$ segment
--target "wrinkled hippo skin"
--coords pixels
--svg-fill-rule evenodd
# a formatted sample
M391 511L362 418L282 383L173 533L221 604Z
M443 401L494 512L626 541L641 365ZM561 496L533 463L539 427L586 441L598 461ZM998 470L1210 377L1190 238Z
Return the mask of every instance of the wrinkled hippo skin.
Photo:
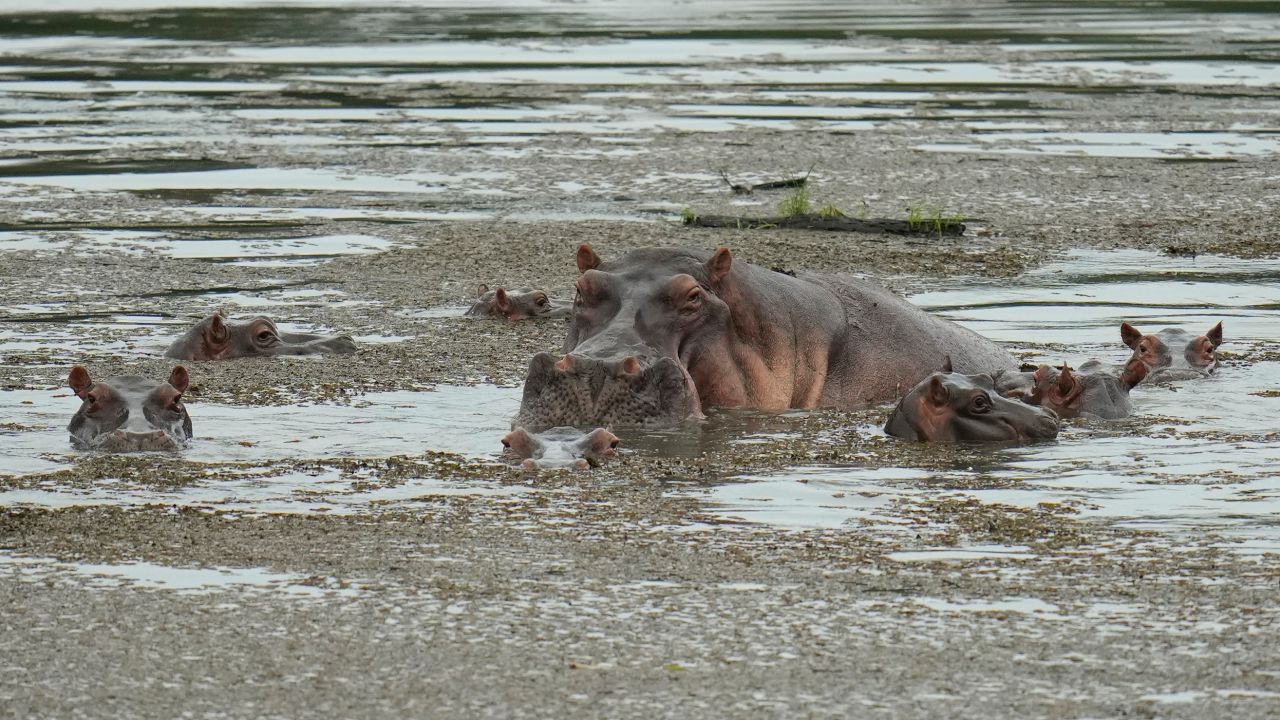
M219 311L199 321L185 333L174 340L165 353L166 357L184 360L217 360L237 358L271 356L298 356L327 353L346 354L355 352L356 344L349 335L330 336L306 333L281 333L271 319L259 316L242 323L230 321L223 312Z
M1025 402L1053 410L1061 419L1074 418L1087 413L1104 419L1118 419L1130 416L1133 411L1128 392L1148 375L1148 369L1145 363L1135 357L1129 360L1118 376L1109 372L1103 364L1095 360L1085 362L1075 373L1065 364L1060 369L1042 364L1033 375L1034 385L1032 391L1023 398Z
M572 312L572 305L567 301L550 298L544 291L531 288L522 288L509 291L502 287L490 290L487 285L481 284L478 290L478 298L464 315L468 316L504 318L513 321L532 319L552 319L568 317Z
M1127 322L1121 322L1121 336L1123 343L1134 351L1132 357L1139 359L1149 367L1148 380L1173 380L1197 378L1213 373L1219 364L1216 351L1223 341L1223 322L1219 322L1203 335L1192 336L1190 332L1177 328L1166 328L1152 334L1145 334Z
M996 344L966 329L930 315L872 283L846 276L792 275L733 260L729 250L705 251L667 248L642 248L612 262L602 260L585 244L576 253L579 270L574 314L560 360L541 353L531 363L516 424L528 427L663 424L699 417L706 406L774 410L827 406L848 408L893 398L938 367L948 353L961 372L992 372L1014 366L1011 357Z
M572 427L556 427L537 434L530 433L523 428L517 427L501 439L508 453L522 460L521 467L528 472L543 468L571 467L583 470L600 465L606 460L616 457L619 438L604 428L597 428L586 434Z
M1023 443L1054 439L1058 432L1058 418L1052 411L1002 396L996 391L993 376L986 374L965 375L958 373L936 372L912 388L895 407L884 428L886 434L906 440L925 442L988 442Z
M138 376L117 376L95 382L83 366L73 367L68 378L68 384L82 402L68 427L75 448L113 452L150 451L173 451L185 446L192 437L192 423L182 399L190 381L188 371L178 364L165 382Z

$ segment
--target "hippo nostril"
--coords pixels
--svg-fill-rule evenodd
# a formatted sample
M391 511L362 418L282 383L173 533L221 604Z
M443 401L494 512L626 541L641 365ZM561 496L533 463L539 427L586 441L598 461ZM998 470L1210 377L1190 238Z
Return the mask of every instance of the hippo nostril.
M555 367L559 370L567 372L571 369L572 365L571 356L566 354L561 360L555 363Z
M622 362L620 367L623 372L629 375L637 375L642 372L642 368L635 356L627 356Z

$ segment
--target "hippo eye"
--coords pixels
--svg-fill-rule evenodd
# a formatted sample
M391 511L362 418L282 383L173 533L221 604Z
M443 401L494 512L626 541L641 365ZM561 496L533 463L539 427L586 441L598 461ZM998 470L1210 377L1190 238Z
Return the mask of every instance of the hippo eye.
M536 304L540 307L544 307L548 305L548 298L544 296L539 296L536 301Z
M263 330L259 332L257 337L259 341L265 342L271 338L272 334L270 330Z
M618 446L620 441L618 440L613 440L608 447L616 449Z
M702 291L694 289L687 297L684 305L681 309L681 313L686 314L690 314L695 312L700 308L702 301Z
M977 413L985 413L990 411L992 407L991 399L986 394L978 394L980 395L975 395L971 402L971 411Z

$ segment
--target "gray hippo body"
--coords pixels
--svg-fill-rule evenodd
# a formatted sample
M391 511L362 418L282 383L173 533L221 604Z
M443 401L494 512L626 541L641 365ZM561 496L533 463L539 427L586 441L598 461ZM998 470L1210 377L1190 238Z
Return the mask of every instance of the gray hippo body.
M542 468L572 467L578 469L585 469L599 465L606 460L616 457L619 438L604 428L597 428L588 433L569 427L557 427L535 434L518 427L503 437L502 442L508 453L521 460L521 467L529 472Z
M985 374L968 375L944 371L934 373L913 387L894 408L884 428L886 434L906 440L925 442L981 442L1026 443L1056 438L1059 428L1057 416L1051 411L999 395L992 376Z
M281 332L271 319L259 316L244 322L232 322L220 311L202 319L173 342L166 351L165 357L183 360L216 360L251 357L278 356L297 356L329 353L348 354L357 350L354 340L348 335L331 336L318 334Z
M181 398L189 383L188 371L180 365L174 368L167 380L159 382L140 376L117 376L94 382L85 367L75 366L68 377L68 384L82 402L68 426L72 444L77 448L113 452L177 450L186 445L192 437L192 421Z
M544 291L532 288L522 288L508 291L503 286L490 290L487 285L480 285L477 299L466 312L465 316L504 318L513 321L532 319L555 319L568 317L572 312L571 302L552 298Z
M579 277L573 318L560 360L543 353L532 359L516 424L532 428L571 425L669 424L700 416L704 406L775 410L824 407L851 408L894 398L932 372L949 354L958 372L976 373L1013 369L1012 357L996 344L960 326L931 315L871 282L847 276L792 275L733 260L725 247L713 252L658 247L636 250L613 262L604 262L586 244L578 250Z

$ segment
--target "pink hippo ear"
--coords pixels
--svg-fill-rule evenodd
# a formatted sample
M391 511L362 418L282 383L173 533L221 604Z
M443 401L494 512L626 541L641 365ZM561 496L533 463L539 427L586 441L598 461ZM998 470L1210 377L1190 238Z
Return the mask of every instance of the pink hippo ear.
M1033 377L1033 382L1038 385L1045 380L1052 371L1052 368L1046 364L1040 364L1034 372Z
M1121 337L1124 344L1132 349L1136 351L1137 347L1143 336L1143 333L1133 326L1126 322L1122 322L1121 329Z
M93 382L87 369L82 366L74 366L70 372L68 379L68 386L74 391L77 396L83 399L85 395L92 386Z
M1223 331L1222 322L1220 321L1208 331L1205 336L1210 342L1215 350L1223 343Z
M598 268L602 261L590 246L585 243L579 246L576 255L576 260L579 271L584 273L588 270Z
M494 305L502 314L508 314L512 308L512 304L510 298L504 288L500 286L495 291Z
M486 294L489 290L488 284L481 283L478 287L476 296L477 298L481 297Z
M1121 382L1127 389L1131 389L1141 382L1147 376L1149 369L1147 365L1139 358L1133 356L1128 362L1123 369L1120 378Z
M709 281L712 286L719 284L722 279L730 273L732 266L732 258L730 250L725 247L719 247L707 262L705 266Z
M947 404L949 400L949 392L938 374L933 374L930 379L927 393L927 397L930 403L936 406L943 406Z
M944 373L954 373L953 366L951 357L948 353L944 358L940 371Z
M224 318L224 313L220 310L210 316L208 337L214 345L219 345L224 343L228 340L229 335Z
M617 455L616 448L620 441L618 437L608 430L604 428L597 428L591 432L588 438L590 452L600 457L611 458Z
M1070 368L1064 363L1059 373L1057 381L1059 393L1064 397L1069 396L1075 388L1077 383L1075 378L1071 373Z
M521 427L517 427L501 439L503 446L509 450L519 458L530 458L533 453L533 445L532 440L528 432Z
M177 365L173 369L168 379L168 384L178 391L179 394L185 393L189 385L189 374L186 368L181 365Z

